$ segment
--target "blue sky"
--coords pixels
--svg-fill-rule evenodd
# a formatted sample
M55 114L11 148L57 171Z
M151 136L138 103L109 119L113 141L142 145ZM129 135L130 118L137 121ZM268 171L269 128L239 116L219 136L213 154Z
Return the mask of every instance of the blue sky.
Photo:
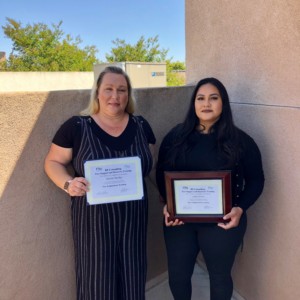
M168 58L172 58L172 61L185 61L185 23L184 0L85 0L81 1L75 0L54 0L50 1L32 0L6 0L1 2L0 17L0 51L5 51L7 55L11 52L12 46L11 40L5 37L2 27L7 23L6 16L22 23L22 25L31 24L41 22L49 25L54 24L58 24L62 19L63 23L61 28L66 34L70 34L73 37L80 36L83 42L80 47L87 45L95 45L98 49L97 57L105 62L105 54L110 52L110 50L113 46L112 41L118 38L123 39L127 42L133 44L143 35L146 39L158 35L161 48L169 49Z

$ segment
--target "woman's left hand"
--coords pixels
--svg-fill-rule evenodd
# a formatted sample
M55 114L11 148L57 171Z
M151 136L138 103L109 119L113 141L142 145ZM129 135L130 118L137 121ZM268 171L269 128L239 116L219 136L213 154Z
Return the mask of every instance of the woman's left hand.
M233 228L238 226L239 224L240 219L243 213L243 209L239 207L234 207L230 210L232 211L223 217L224 221L227 221L228 219L228 222L222 223L218 223L218 226L226 230Z

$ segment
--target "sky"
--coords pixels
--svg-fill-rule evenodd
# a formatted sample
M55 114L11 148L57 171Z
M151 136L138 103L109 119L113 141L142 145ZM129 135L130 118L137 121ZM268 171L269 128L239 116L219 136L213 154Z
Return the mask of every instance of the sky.
M8 57L12 49L12 43L10 39L5 36L2 26L7 24L6 18L11 18L19 22L24 26L28 24L43 23L48 25L57 24L62 20L61 28L65 34L69 34L74 38L78 36L83 40L79 47L95 45L99 51L96 56L102 61L105 61L105 54L110 52L110 49L114 47L112 41L118 38L123 39L128 43L135 44L142 35L146 38L158 36L160 48L169 49L167 57L173 61L185 61L185 21L184 0L84 0L80 1L76 0L53 0L49 1L33 0L6 0L1 2L0 15L0 51L4 51Z

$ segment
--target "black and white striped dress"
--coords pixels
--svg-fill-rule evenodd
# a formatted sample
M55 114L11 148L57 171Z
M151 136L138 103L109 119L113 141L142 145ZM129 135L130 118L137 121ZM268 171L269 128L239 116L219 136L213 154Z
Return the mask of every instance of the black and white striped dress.
M87 205L86 197L72 197L72 206L71 204L76 265L77 300L140 300L145 299L146 263L147 200L146 187L144 183L144 199L140 200L98 205ZM130 115L127 127L119 137L112 137L104 131L89 117L73 117L63 124L52 141L59 146L73 149L73 166L77 176L84 176L83 163L87 160L133 156L141 157L143 177L147 176L151 170L152 164L152 158L148 144L155 144L155 138L149 123L143 118Z

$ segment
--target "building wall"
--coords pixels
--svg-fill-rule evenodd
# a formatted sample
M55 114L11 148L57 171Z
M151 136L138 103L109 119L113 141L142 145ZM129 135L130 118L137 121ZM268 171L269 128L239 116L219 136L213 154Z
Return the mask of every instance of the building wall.
M117 66L121 68L129 75L133 88L137 88L164 87L166 86L167 77L166 70L166 63L144 62L116 62L112 63L102 63L94 65L94 78L97 79L100 73L108 66Z
M0 92L13 92L36 91L45 91L68 90L72 90L91 89L93 85L94 79L93 72L0 72Z
M100 73L106 66L111 64L107 63L105 64L99 64L94 66L94 72L0 72L0 92L18 92L43 91L74 90L91 89L95 78L97 79ZM155 87L166 87L166 63L139 63L131 62L121 63L123 62L114 64L124 69L129 75L131 79L132 85L134 88Z
M81 91L64 91L44 93L0 93L0 198L0 298L4 300L75 299L75 286L73 248L70 215L70 204L67 194L56 188L43 172L43 161L55 132L60 124L70 116L78 113L87 103L89 96L89 90ZM298 139L292 132L297 132L300 122L300 111L291 107L275 107L269 112L269 106L233 102L232 106L235 119L238 125L254 137L262 152L266 177L266 187L261 199L248 211L249 225L243 252L238 253L234 271L235 287L247 300L284 299L299 299L299 291L297 285L299 266L299 240L300 221L298 217L300 187L298 183L300 178L297 168L300 162ZM187 108L187 103L192 91L193 86L172 88L142 89L135 90L137 109L136 113L145 116L152 126L157 138L157 151L162 138L171 127L182 120ZM147 182L149 194L148 269L148 283L166 272L166 259L162 233L162 206L159 202L153 172Z
M299 0L249 1L202 0L187 0L185 4L186 12L186 51L187 83L190 84L204 77L213 76L219 78L229 90L236 124L247 132L257 141L262 153L266 179L266 186L263 194L257 203L248 212L249 219L248 230L244 242L243 253L238 253L233 274L237 291L248 300L278 299L300 299L300 291L298 287L298 274L300 270L300 237L299 233L300 221L298 214L300 207L299 197L300 191L299 153L300 143L298 132L300 128L300 5Z
M130 76L134 88L153 87L166 87L166 76L167 78L166 70L166 63L126 63L126 71Z

